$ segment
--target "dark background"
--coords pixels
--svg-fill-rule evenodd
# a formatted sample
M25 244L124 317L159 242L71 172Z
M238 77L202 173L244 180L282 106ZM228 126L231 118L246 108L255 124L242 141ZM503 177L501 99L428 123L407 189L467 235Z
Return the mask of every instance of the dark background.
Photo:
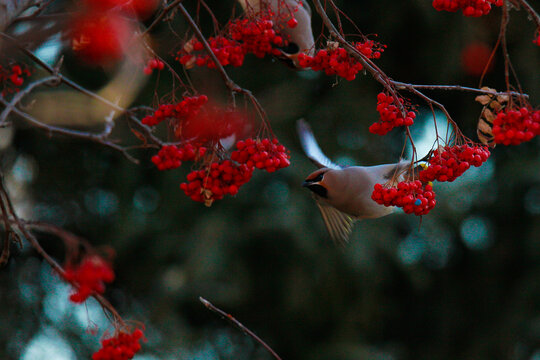
M144 322L148 341L137 359L271 359L264 349L212 313L197 300L200 295L231 314L268 342L283 359L316 360L383 359L540 359L540 155L538 139L516 147L498 146L482 169L474 169L452 184L435 184L439 204L424 218L401 214L357 223L348 248L341 250L332 245L315 204L301 182L314 168L301 152L295 130L295 121L302 116L309 122L327 155L342 162L369 165L397 161L403 148L404 134L397 129L385 137L370 134L367 127L377 119L375 95L383 89L368 74L350 82L310 72L294 72L274 60L249 57L243 68L227 70L239 85L251 89L268 112L275 135L291 150L291 167L272 174L258 172L236 197L217 201L210 209L188 199L179 188L190 167L159 173L149 161L152 151L134 151L143 164L134 165L112 150L87 142L47 136L37 130L19 126L1 156L20 214L66 227L98 246L111 246L115 251L116 282L108 287L107 296L125 318ZM465 74L460 54L469 43L482 42L492 47L497 40L501 8L482 18L465 18L459 13L436 12L428 1L340 1L339 5L365 34L378 34L378 40L389 46L378 63L392 79L419 84L455 84L478 87L479 77ZM0 274L0 359L84 359L97 349L97 337L90 334L95 322L101 332L108 324L96 304L74 306L67 301L69 291L31 249L18 250ZM511 11L508 39L509 52L521 84L535 106L540 92L540 48L532 43L535 28L523 11ZM434 91L426 93L445 105L466 135L476 140L475 129L481 107L470 93ZM212 97L226 98L226 91L215 72L198 69L189 71L196 88ZM89 87L96 86L96 79L106 81L99 69L87 69L66 51L65 74ZM154 31L157 51L180 71L170 55L179 42L164 24ZM484 84L501 90L505 89L503 63L500 50ZM207 1L223 23L230 15L233 1ZM417 139L432 135L421 131L423 122L432 122L419 99L412 99L422 112L413 128ZM65 252L59 239L41 236L44 247L61 261ZM137 104L154 104L155 77L142 92ZM162 74L158 88L159 97L170 91L170 79ZM179 14L171 26L182 35L188 29ZM200 22L205 34L212 35L208 20L203 14ZM127 140L132 135L120 125L116 131ZM313 30L318 37L322 27L316 15ZM54 356L44 357L49 348ZM345 32L355 32L348 24ZM540 9L538 0L530 3ZM193 11L192 2L184 2Z

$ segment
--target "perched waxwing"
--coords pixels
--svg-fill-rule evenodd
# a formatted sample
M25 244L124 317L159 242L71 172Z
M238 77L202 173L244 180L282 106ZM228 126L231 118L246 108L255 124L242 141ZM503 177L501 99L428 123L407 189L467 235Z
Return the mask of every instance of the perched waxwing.
M377 204L371 197L375 184L379 183L384 184L390 181L400 182L409 173L410 161L403 161L393 164L386 164L375 166L357 166L343 167L333 163L321 150L309 126L303 119L297 121L297 129L302 147L307 156L319 169L307 176L302 185L310 190L321 212L323 219L331 237L335 243L343 246L347 242L355 221L361 219L382 217L393 212L395 208Z
M288 46L281 49L282 56L280 57L287 65L297 69L302 69L298 64L298 54L303 53L310 55L314 54L314 48L315 44L311 25L311 10L306 0L301 1L297 0L238 0L244 10L248 16L255 16L262 10L270 8L274 15L273 18L275 30L281 34L283 38L289 41Z

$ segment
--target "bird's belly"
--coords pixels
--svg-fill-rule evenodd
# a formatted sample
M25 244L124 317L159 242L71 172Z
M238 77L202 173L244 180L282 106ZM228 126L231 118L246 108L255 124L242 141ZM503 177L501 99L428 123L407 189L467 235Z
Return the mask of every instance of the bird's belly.
M360 219L369 218L376 218L388 215L392 213L395 209L395 207L388 207L383 205L379 205L369 197L364 197L357 198L353 201L346 204L335 204L334 207L343 212Z

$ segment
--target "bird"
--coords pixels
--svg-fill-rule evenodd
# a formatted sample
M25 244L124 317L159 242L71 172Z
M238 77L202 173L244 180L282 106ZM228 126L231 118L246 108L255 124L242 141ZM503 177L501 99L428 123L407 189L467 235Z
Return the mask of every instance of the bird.
M236 0L239 2L247 16L255 16L268 8L273 13L274 29L288 42L287 46L280 48L281 56L277 57L290 67L299 70L306 70L299 65L298 55L302 53L312 56L315 50L315 43L312 30L311 19L312 13L307 1L291 0Z
M302 148L307 156L319 169L308 175L302 185L311 191L332 240L339 246L345 246L356 221L362 219L369 219L382 217L393 213L396 208L380 205L370 198L376 183L384 184L388 183L395 184L409 177L413 170L410 161L402 160L397 163L372 166L357 166L343 167L332 162L321 150L308 123L301 119L297 121L297 130Z

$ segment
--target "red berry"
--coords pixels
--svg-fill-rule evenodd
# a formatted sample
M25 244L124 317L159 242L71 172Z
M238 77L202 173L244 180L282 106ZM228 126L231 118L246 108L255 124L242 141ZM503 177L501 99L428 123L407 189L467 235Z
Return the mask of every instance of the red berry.
M298 25L298 21L294 18L292 18L287 22L287 26L290 28L294 28Z

